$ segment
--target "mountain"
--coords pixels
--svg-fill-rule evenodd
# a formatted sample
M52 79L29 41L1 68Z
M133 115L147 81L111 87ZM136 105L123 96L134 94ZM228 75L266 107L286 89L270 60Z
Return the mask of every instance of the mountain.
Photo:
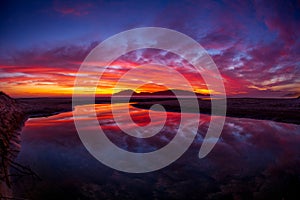
M210 96L209 94L205 94L197 93L192 92L183 90L168 90L153 92L152 93L148 92L142 92L138 93L133 91L134 90L125 90L114 94L114 96L121 96L119 97L126 96L139 97L150 96L154 96L171 97L175 97L175 92L178 96L187 97L194 95L204 97Z

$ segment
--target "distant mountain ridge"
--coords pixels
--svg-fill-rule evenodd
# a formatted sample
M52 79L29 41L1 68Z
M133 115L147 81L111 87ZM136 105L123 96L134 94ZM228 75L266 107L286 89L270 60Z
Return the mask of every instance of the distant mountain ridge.
M179 96L195 96L193 95L204 97L210 96L209 94L205 94L197 93L189 91L181 90L173 89L175 90L168 90L153 92L152 93L148 92L142 92L138 93L132 90L127 90L121 91L117 93L113 94L113 96L130 96L135 97L152 96L160 96L164 97L165 96L172 97L174 96L175 98L175 93Z

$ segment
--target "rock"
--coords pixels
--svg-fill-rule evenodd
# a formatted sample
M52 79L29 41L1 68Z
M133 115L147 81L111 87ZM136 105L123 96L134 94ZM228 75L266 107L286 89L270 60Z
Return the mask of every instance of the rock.
M0 197L12 197L12 192L10 186L10 180L8 175L9 173L10 160L13 160L17 155L17 153L20 148L19 140L17 140L20 131L23 126L26 119L26 116L23 111L21 107L16 100L10 97L3 92L0 91L0 164Z

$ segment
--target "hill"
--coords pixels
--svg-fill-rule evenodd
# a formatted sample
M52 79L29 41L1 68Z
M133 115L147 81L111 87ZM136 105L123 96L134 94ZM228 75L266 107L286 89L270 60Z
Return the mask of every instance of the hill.
M119 97L126 96L139 97L143 97L148 96L146 97L152 96L169 97L175 97L175 92L178 96L185 97L190 97L194 95L195 95L198 97L208 97L211 95L207 94L196 93L192 92L183 90L168 90L153 92L152 93L148 92L142 92L138 93L132 90L125 90L114 94L114 96L121 96Z

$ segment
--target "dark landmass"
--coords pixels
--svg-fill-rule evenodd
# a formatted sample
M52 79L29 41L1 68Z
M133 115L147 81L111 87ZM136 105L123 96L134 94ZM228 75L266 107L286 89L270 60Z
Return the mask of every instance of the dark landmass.
M288 99L276 99L254 98L227 98L227 111L226 116L232 117L258 119L297 124L300 124L300 98ZM72 111L72 98L27 98L17 100L23 109L24 113L29 117L44 117L63 112ZM180 112L181 110L177 99L170 96L167 97L154 95L155 96L140 95L130 97L130 102L134 102L133 106L142 109L150 109L151 106L155 104L162 104L167 111L174 112ZM211 99L198 98L200 112L204 114L211 114ZM99 97L95 99L95 104L110 103L110 98ZM116 98L118 103L126 102L126 98L120 96ZM197 109L187 106L185 110L192 113ZM188 97L183 100L187 101L185 105L189 105L189 99ZM81 104L85 104L84 99ZM215 101L220 101L216 99Z
M226 116L232 117L243 118L259 119L264 120L269 120L288 123L300 124L300 97L296 98L283 99L261 98L227 98L227 112ZM151 93L137 93L130 90L126 90L116 94L117 97L120 97L132 94L131 102L138 102L132 105L138 108L146 109L150 109L151 106L155 104L159 104L163 105L166 111L175 112L179 112L181 111L179 103L174 93L170 90L163 91ZM204 114L211 114L211 102L208 95L204 95L199 93L196 93L198 100L200 112ZM180 90L176 90L177 94L181 95L188 106L189 96L196 95L191 92ZM197 112L195 108L187 106L184 110L186 110L189 112ZM220 101L216 99L215 102Z
M17 99L17 101L22 108L24 112L27 116L31 118L40 117L45 117L64 112L72 111L73 110L72 103L72 98L19 98L21 99ZM96 104L105 103L110 103L110 98L108 97L103 97L99 98L96 98L95 101ZM83 98L81 105L86 104Z
M273 121L289 123L300 124L300 98L278 99L256 98L227 98L227 116L241 118L246 118L266 120L273 120ZM72 98L21 98L15 100L22 111L27 117L44 117L63 112L72 111ZM161 93L157 92L149 96L149 93L139 93L135 94L130 98L130 102L133 102L133 106L144 109L149 109L153 104L162 104L166 110L172 112L181 112L180 107L176 98L166 90ZM201 113L207 114L211 114L211 100L208 98L198 98L199 107ZM95 102L97 104L106 103L110 103L111 99L108 97L96 97ZM118 95L115 102L121 103L126 102L127 98ZM191 113L195 112L195 108L188 106L184 109ZM187 106L190 100L187 96L183 101L187 101ZM82 104L86 104L83 97ZM156 94L165 94L161 96ZM213 101L219 101L217 99Z
M275 99L253 98L227 98L227 111L226 116L232 117L243 118L247 118L265 120L270 120L280 122L291 123L296 124L300 124L300 98L290 99ZM177 99L158 99L155 101L144 102L140 101L133 105L133 106L144 109L150 109L152 105L157 104L163 105L166 111L173 112L179 112L181 111L179 103ZM198 99L200 113L211 114L211 101L208 99ZM195 108L188 106L184 108L189 112L195 112ZM189 101L189 99L185 99L184 101ZM217 99L213 101L221 101Z
M163 97L172 97L176 98L175 93L178 95L176 96L189 97L197 95L195 96L199 97L208 97L211 95L207 94L196 93L192 92L183 90L168 90L153 92L152 93L146 92L142 92L138 93L133 91L134 90L124 90L113 95L117 97L127 96L131 96L134 98L136 98L150 96L152 97L155 96L162 98Z

